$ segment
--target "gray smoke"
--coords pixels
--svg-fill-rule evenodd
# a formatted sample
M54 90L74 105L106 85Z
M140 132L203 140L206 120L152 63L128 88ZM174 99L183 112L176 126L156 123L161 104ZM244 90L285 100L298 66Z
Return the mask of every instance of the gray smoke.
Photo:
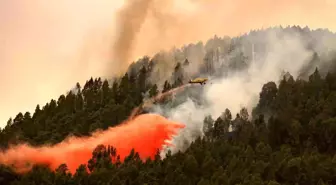
M187 125L172 141L173 147L167 147L162 153L163 156L168 149L174 153L180 150L184 151L196 138L203 135L203 121L206 115L212 115L216 120L227 107L233 115L240 112L241 108L246 107L250 114L252 109L258 103L260 90L264 84L270 81L277 83L280 81L284 72L288 72L295 78L301 74L303 68L307 69L309 74L317 67L330 66L325 64L331 60L323 53L328 48L335 49L336 42L328 42L328 45L323 45L324 39L320 40L318 36L311 34L311 38L315 41L307 43L307 38L302 36L298 31L289 31L286 29L271 29L265 32L255 32L240 38L239 42L243 43L238 47L230 55L219 58L218 62L225 66L228 66L240 54L242 50L249 59L249 64L246 70L227 73L226 67L222 68L221 73L227 74L217 79L215 76L210 76L210 81L203 87L203 92L200 97L207 103L200 105L196 101L191 98L182 99L178 106L171 109L164 106L156 106L155 112L163 113L170 119L181 122ZM315 51L325 63L321 62L307 68L307 66L314 56ZM264 47L254 48L254 52L252 56L251 45L255 44L257 47L258 43L262 42ZM335 39L335 35L331 34L329 39ZM188 90L193 92L193 89Z

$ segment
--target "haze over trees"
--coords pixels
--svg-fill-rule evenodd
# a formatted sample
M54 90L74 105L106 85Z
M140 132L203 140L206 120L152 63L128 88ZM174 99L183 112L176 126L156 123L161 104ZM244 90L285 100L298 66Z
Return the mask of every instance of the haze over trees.
M262 36L273 30L283 30L275 33L296 32L305 42L307 49L316 52L300 71L299 78L295 79L290 73L284 74L280 82L266 82L260 90L259 101L250 115L245 107L238 114L234 114L228 109L224 109L222 115L216 118L211 115L204 117L203 126L204 137L199 137L185 151L174 154L168 153L163 160L158 154L154 160L141 161L136 151L132 151L127 159L122 163L112 163L111 158L116 157L113 146L97 146L87 164L80 165L75 174L70 174L67 169L67 164L62 164L54 173L47 166L37 165L28 173L21 175L17 174L9 166L0 165L0 184L115 184L172 184L223 185L254 184L275 185L279 184L326 185L336 184L336 76L332 49L321 48L320 42L326 41L324 37L336 38L335 34L324 30L311 31L307 28L289 27L287 28L273 28L257 31L252 31L247 35L235 38L212 38L204 45L200 43L189 45L183 48L157 54L153 58L145 57L132 65L124 76L119 79L112 81L92 77L82 86L77 84L76 89L42 106L38 105L33 113L19 113L0 131L0 147L5 150L11 144L26 142L34 146L59 143L69 135L86 136L98 129L106 129L120 123L128 117L133 108L142 103L144 95L152 97L161 92L165 92L184 83L199 74L223 77L235 71L244 72L251 63L266 52L268 46L264 44ZM177 106L166 100L167 106ZM247 43L248 38L258 38Z

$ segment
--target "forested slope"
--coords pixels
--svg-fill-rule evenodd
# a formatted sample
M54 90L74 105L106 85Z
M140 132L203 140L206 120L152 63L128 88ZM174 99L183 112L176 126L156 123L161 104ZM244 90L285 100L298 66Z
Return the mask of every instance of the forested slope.
M267 82L260 90L259 102L253 111L251 120L245 107L236 115L232 115L229 109L224 110L222 115L214 118L210 115L204 118L204 131L205 137L197 139L186 151L171 155L161 160L158 154L156 160L143 163L135 153L131 153L129 157L122 163L112 163L110 159L115 157L112 146L98 146L92 154L92 159L78 168L76 174L68 174L66 164L62 165L54 172L45 166L35 166L33 170L23 175L17 174L8 167L1 166L0 173L0 184L184 184L273 184L300 184L304 185L317 184L336 184L336 74L332 66L316 65L316 61L323 63L322 55L316 51L317 55L308 64L302 74L306 74L306 79L301 78L295 79L289 74L285 75L280 82ZM199 74L206 74L214 76L225 76L228 71L243 70L250 64L252 58L232 49L238 44L233 41L219 46L226 49L214 54L214 50L217 46L210 47L213 43L224 42L223 39L216 38L207 43L204 50L203 62L198 73L190 73L190 68L193 64L180 53L175 51L176 60L169 78L164 79L163 88L151 78L158 73L157 68L161 55L151 58L145 57L131 67L128 72L122 78L112 82L98 78L88 80L82 89L78 83L76 89L65 95L60 96L57 101L53 100L43 107L37 106L34 113L19 113L13 120L9 120L7 126L0 132L0 143L2 148L7 148L9 144L14 144L23 141L28 142L33 145L40 145L48 143L56 144L72 134L78 136L88 135L97 129L105 129L121 122L127 118L133 108L141 103L146 92L152 97L160 91L164 92L185 83L189 78ZM234 56L229 63L219 63L221 57ZM189 46L196 50L204 45ZM228 132L231 125L233 132ZM86 171L86 166L89 170L90 174ZM234 51L234 55L229 53Z

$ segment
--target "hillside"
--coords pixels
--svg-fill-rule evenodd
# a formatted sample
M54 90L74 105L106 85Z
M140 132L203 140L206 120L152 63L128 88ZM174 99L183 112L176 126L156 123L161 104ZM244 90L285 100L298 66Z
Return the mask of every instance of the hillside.
M111 81L93 77L82 86L78 83L75 89L42 107L37 105L34 113L20 113L8 121L7 125L0 133L0 146L4 150L12 144L27 142L34 146L59 143L69 136L89 136L94 131L115 126L127 119L133 109L142 103L144 99L180 86L192 78L200 76L210 77L210 82L203 87L197 86L188 88L163 102L158 103L146 111L161 114L187 125L172 142L176 146L170 148L171 152L163 151L160 156L167 155L161 160L158 152L155 160L147 160L144 164L134 152L123 162L112 163L111 159L116 157L111 146L98 146L88 163L79 166L75 174L68 173L66 164L60 165L55 172L45 166L37 165L28 173L20 175L5 165L0 166L0 184L200 184L272 184L336 184L336 97L335 48L331 42L336 39L336 35L326 30L309 30L309 28L290 27L284 28L278 27L255 31L235 38L215 36L206 43L191 44L181 48L159 53L152 57L144 57L130 66L128 71L122 78Z

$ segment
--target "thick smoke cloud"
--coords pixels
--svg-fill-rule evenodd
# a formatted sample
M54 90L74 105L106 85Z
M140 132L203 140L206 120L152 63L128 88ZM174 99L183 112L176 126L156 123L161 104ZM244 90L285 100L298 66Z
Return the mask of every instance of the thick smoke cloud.
M259 98L259 94L264 84L270 81L272 81L278 84L281 79L284 72L289 72L295 79L299 76L302 70L312 60L315 50L319 55L323 56L321 52L331 48L335 49L336 43L326 45L321 48L322 41L315 37L316 43L312 46L314 50L307 48L307 42L300 37L298 33L292 32L286 32L279 29L258 35L250 35L243 38L242 42L263 40L267 47L264 51L254 53L258 56L252 61L247 69L237 73L230 73L225 77L211 79L204 87L203 93L201 98L207 103L201 106L191 98L188 98L178 106L172 109L168 109L160 106L155 107L154 112L165 113L167 117L173 120L185 123L186 127L182 130L178 136L174 138L172 142L175 147L168 147L162 154L164 155L167 150L171 149L173 153L179 150L185 150L195 139L203 134L203 121L205 116L212 115L214 119L220 116L227 107L230 110L234 118L237 113L245 106L251 115L251 109L257 105ZM321 63L312 67L308 74L311 74L317 66L323 67L326 63ZM335 40L336 35L329 35L329 39ZM228 62L227 59L223 59L222 63ZM236 50L242 50L239 46ZM332 61L324 58L325 61ZM233 52L234 55L239 52ZM260 38L261 35L265 38Z
M169 49L174 46L180 47L181 45L200 40L205 40L215 35L237 35L254 29L276 25L307 25L312 28L327 27L334 31L336 18L334 11L336 6L333 1L308 0L293 1L289 0L277 1L257 0L252 2L248 0L154 0L149 1L139 0L98 0L94 1L88 0L52 0L48 1L38 0L18 0L14 1L0 1L0 85L2 89L0 99L0 127L4 126L7 119L21 111L33 111L37 104L44 104L52 98L56 98L67 91L77 82L83 83L91 76L99 76L106 77L121 73L126 68L128 63L144 55L152 55L163 49ZM128 19L122 18L124 14Z

